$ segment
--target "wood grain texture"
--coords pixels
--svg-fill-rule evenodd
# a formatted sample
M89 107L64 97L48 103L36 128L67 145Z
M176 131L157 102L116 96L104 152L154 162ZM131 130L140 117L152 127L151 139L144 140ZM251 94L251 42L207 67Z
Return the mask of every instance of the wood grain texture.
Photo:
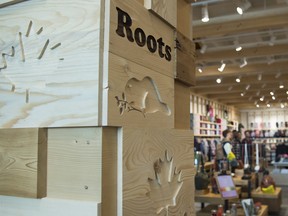
M169 157L173 157L173 168L176 167L177 171L183 171L180 180L184 182L176 198L176 206L168 206L168 215L180 215L184 216L185 214L190 215L194 214L194 180L193 139L192 132L188 130L162 129L145 129L125 128L124 126L123 131L123 215L155 215L159 206L157 205L158 201L152 200L148 197L151 190L148 179L155 179L154 164L160 157L164 161L165 154L165 150L167 150ZM158 215L166 215L166 211L162 210ZM162 194L163 201L166 198L167 194Z
M0 133L0 194L5 195L25 197L36 198L45 196L45 184L41 185L45 180L45 175L43 175L43 178L36 178L39 177L40 173L45 173L45 157L38 161L38 129L1 129ZM41 145L41 150L45 151L45 140L42 140ZM40 192L38 195L38 188ZM44 164L40 163L44 161Z
M57 128L48 130L48 162L47 197L52 198L58 198L80 200L86 200L100 202L101 200L101 187L102 157L102 128L96 128L84 127L82 128Z
M177 1L165 0L145 0L144 2L144 6L149 10L153 12L169 24L173 26L175 28L177 28L177 10L174 9L177 7Z
M117 144L118 129L114 127L103 127L102 144L102 195L101 210L102 208L101 215L104 216L117 216L117 176L118 172L117 165L118 161L117 156L118 151L120 151L123 149L117 149L119 148Z
M123 125L139 127L158 127L173 128L174 126L174 79L172 78L156 72L155 71L118 56L110 53L109 60L109 81L107 87L102 91L107 95L103 98L108 98L108 104L102 109L108 111L107 115L108 119L104 123L104 125L119 126ZM142 110L141 112L134 110L125 110L121 113L121 107L118 106L116 96L122 99L122 94L124 93L128 102L133 102L132 106Z
M189 129L190 127L190 91L188 87L181 82L177 81L175 81L175 93L174 91L175 97L175 123L175 128L180 129Z
M135 0L119 1L121 0L111 0L110 11L110 32L109 36L110 40L109 47L109 51L128 60L136 63L158 72L167 76L173 77L174 56L173 49L174 42L173 29L158 17L151 13ZM157 40L160 38L162 38L165 45L169 45L172 49L171 53L172 57L171 61L168 61L164 58L159 57L158 50L153 53L149 51L146 45L142 47L138 46L136 42L131 42L125 37L121 37L116 33L118 21L118 16L116 8L117 7L129 14L132 20L132 24L131 28L134 33L136 28L141 28L144 32L147 38L150 34Z
M195 44L189 39L179 32L177 30L175 33L176 48L175 53L176 51L176 73L175 75L176 79L184 83L189 86L194 86L196 85L195 64Z
M62 216L66 215L73 216L99 216L101 215L100 211L101 207L101 203L91 202L78 201L55 199L50 199L46 198L40 199L29 199L16 197L0 196L0 215L11 216L40 216L38 215L45 216Z
M189 3L185 0L177 0L177 31L181 32L187 38L192 40L192 29L193 31L192 24L192 7L190 3Z
M0 110L0 127L9 128L32 127L84 126L97 125L98 117L99 52L100 18L101 7L100 0L91 1L69 0L61 1L55 0L29 1L9 7L2 8L0 18L0 54L11 54L12 45L16 48L14 57L5 55L7 68L1 69L0 76L0 95L1 99ZM25 62L22 61L22 50L20 44L19 33L21 31L25 57ZM41 59L38 56L49 38L49 42ZM27 37L30 21L34 22ZM0 68L5 66L1 55ZM36 34L42 27L41 35ZM51 49L60 43L57 48Z

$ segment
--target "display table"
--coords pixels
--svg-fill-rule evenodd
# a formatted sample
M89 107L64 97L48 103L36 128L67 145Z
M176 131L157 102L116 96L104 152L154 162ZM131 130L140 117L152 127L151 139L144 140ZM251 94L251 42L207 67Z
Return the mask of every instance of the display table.
M279 168L281 170L284 166L284 168L287 167L288 167L288 158L281 158L280 161L276 162L274 161L270 163L274 165L276 169Z
M261 203L269 206L269 212L279 212L281 207L282 201L282 196L281 198L282 191L283 190L279 187L278 186L273 194L263 193L260 188L259 186L257 189L252 191L252 197L255 203L256 202L261 202Z
M225 201L221 196L220 194L215 194L210 192L206 194L200 194L195 191L195 202L201 202L202 204L206 203L215 204L222 204L224 207ZM239 195L241 192L241 187L236 187L236 190ZM229 200L229 202L237 201L239 199L231 199L233 200ZM204 207L204 205L201 206Z
M217 205L208 205L208 206L202 209L195 214L198 216L210 216L211 214L211 210L215 209L216 211L217 209ZM256 216L268 216L268 206L266 205L262 205L260 211L260 213ZM244 211L242 207L238 207L237 210L237 216L245 216L245 215Z

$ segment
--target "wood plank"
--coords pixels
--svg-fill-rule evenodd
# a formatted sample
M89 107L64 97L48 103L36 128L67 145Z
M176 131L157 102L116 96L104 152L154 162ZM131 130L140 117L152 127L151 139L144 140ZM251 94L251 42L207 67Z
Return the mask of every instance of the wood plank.
M97 125L98 116L99 48L100 22L100 0L91 1L69 0L48 0L46 1L28 1L9 7L1 8L0 20L1 50L0 54L6 53L11 54L13 45L15 49L15 57L6 56L7 67L1 70L0 95L1 99L0 120L0 126L7 128L43 127L80 126ZM21 61L23 57L19 42L19 32L21 32L24 50L25 62ZM42 58L38 59L40 53L49 38L49 42ZM35 34L43 27L40 35ZM1 58L0 67L4 65ZM32 21L30 29L30 21Z
M45 198L41 199L32 199L13 197L4 196L0 196L0 200L1 206L0 211L0 215L11 216L19 215L24 216L62 216L66 215L73 216L100 216L101 205L100 203L79 201L66 200Z
M144 2L144 6L149 10L157 15L162 19L172 26L172 27L176 28L177 26L177 10L174 9L177 7L177 1L163 0L145 0Z
M175 39L176 43L175 47L176 59L176 73L175 78L180 81L188 85L189 86L195 86L196 81L195 74L195 44L189 39L179 32L175 30Z
M177 31L181 32L187 38L192 40L192 7L190 3L189 3L185 0L177 0Z
M128 60L170 77L174 77L174 64L175 60L173 47L174 43L174 32L172 28L156 16L148 11L134 0L121 1L119 0L112 0L110 6L110 22L104 27L110 29L108 37L110 38L109 51ZM131 28L127 27L126 17L131 23ZM131 37L128 37L126 28L131 30Z
M45 154L47 144L45 139L40 139L39 148L38 145L38 129L0 129L0 156L1 160L0 169L0 194L3 195L36 198L45 196L46 192L45 184L46 178L45 173L46 169L45 165L46 161Z
M120 126L151 127L157 127L174 128L174 78L169 77L143 66L118 56L110 53L109 58L109 72L110 70L107 86L104 86L104 106L103 110L108 113L103 115L108 117L107 119L103 119L103 125ZM123 95L126 98L123 100Z
M194 215L194 166L193 133L189 130L161 129L153 129L129 128L123 127L123 215L139 216L142 215L157 215L177 215L181 214ZM157 174L159 182L158 184L155 175L157 167L162 170L161 174ZM182 172L181 176L173 175L174 171L170 170L176 168L176 173L181 170ZM163 162L162 166L157 163L160 157ZM172 171L171 180L168 180L169 176L168 171ZM165 157L165 151L168 151L168 161ZM176 183L179 176L179 181L184 183ZM173 162L169 162L173 156ZM169 211L166 213L165 207Z
M175 124L175 128L180 129L190 129L190 91L188 87L177 81L175 81Z
M85 127L81 128L52 128L48 130L48 172L47 193L47 197L51 198L55 198L92 201L101 202L101 193L102 151L102 128L93 127Z
M118 129L114 127L103 127L102 142L102 200L101 209L102 207L101 216L117 216L118 199L117 192L118 183L117 179L118 173L118 151L122 151L122 149L119 149L117 135L118 137Z

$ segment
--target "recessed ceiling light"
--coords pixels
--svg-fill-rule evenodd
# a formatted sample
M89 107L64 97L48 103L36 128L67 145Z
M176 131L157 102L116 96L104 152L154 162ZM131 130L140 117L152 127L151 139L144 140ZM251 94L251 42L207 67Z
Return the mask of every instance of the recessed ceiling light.
M274 92L271 91L270 94L272 97L274 94Z
M272 99L275 100L276 99L275 96L272 96Z
M225 68L226 64L222 61L221 60L221 65L218 69L219 72L223 72Z
M240 95L243 97L245 94L242 92Z
M284 85L280 84L282 85L279 85L279 88L282 88L280 89L284 88Z
M202 66L198 66L197 69L199 73L202 73L203 71L203 67Z
M246 66L248 64L246 58L244 57L241 62L240 64L240 68L242 68Z
M241 2L236 9L238 13L238 14L242 15L244 11L245 11L251 7L251 3L247 0L245 0Z
M238 79L237 77L235 81L238 83L242 82L241 81L241 80L238 76Z
M216 81L219 85L220 84L222 80L220 79L222 78L217 78Z
M286 91L286 94L288 94L288 91Z
M264 101L264 96L263 96L258 100L263 101Z
M272 105L268 104L267 103L267 107L270 107Z
M203 54L206 52L206 51L208 47L206 44L204 44L201 46L200 53Z
M201 18L202 22L208 22L209 20L208 5L206 4L207 5L203 5L201 10L202 12L202 20Z
M256 107L259 108L259 104L256 104Z
M283 103L281 103L280 107L283 108L285 107Z

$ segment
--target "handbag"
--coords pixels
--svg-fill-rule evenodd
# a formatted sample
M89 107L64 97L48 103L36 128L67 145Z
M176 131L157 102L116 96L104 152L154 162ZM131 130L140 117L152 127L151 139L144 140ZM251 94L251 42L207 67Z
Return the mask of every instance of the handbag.
M198 190L203 190L207 189L210 182L209 179L208 175L205 171L204 169L204 165L202 153L198 153L196 154L197 164L197 172L195 176L195 189ZM200 161L201 163L201 170L200 167Z

